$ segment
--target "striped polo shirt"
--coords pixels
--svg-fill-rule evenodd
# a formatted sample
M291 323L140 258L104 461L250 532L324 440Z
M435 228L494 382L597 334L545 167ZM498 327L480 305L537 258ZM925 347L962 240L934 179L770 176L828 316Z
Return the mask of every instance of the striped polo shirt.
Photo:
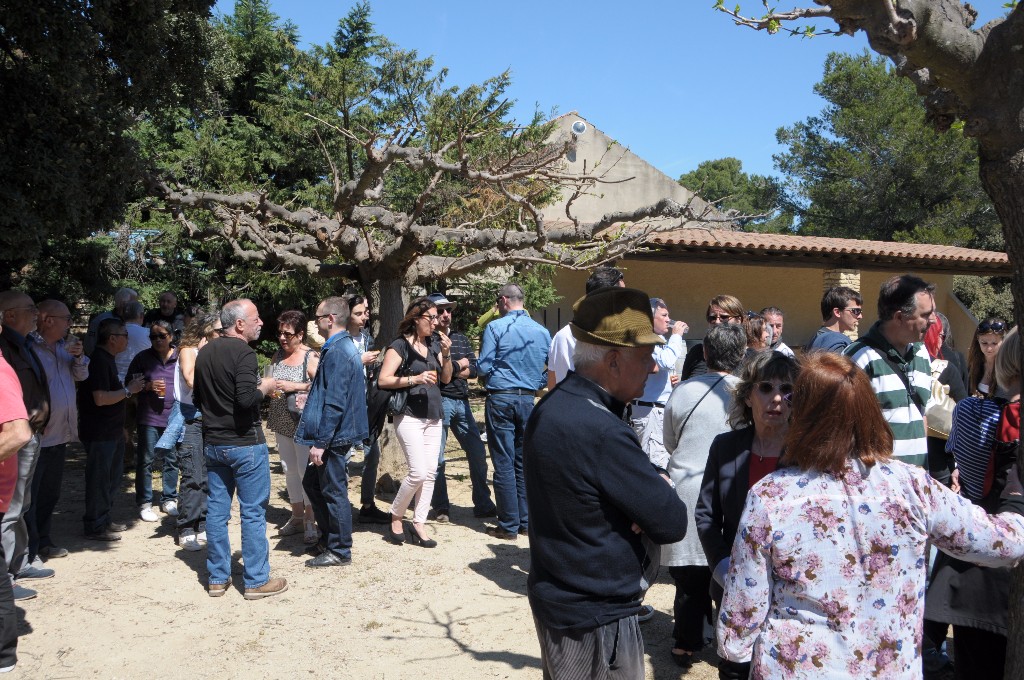
M881 333L877 322L865 336L850 345L844 352L854 363L866 372L879 402L883 416L890 426L894 439L893 457L909 464L926 467L927 447L924 418L920 409L911 397L903 380L875 347L884 347L888 356L906 375L921 405L927 404L930 393L931 379L929 355L923 343L911 343L902 354L890 345Z

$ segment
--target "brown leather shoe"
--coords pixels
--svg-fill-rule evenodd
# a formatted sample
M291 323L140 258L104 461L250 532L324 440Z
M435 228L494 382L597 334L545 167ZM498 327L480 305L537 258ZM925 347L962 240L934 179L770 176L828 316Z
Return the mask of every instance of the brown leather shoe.
M208 584L208 593L210 597L219 597L225 595L229 588L230 583L226 582L227 583L215 584Z
M486 533L490 536L503 540L511 541L515 541L519 538L517 533L508 532L496 526L487 527Z
M287 582L285 578L278 577L270 579L267 583L257 588L246 588L244 594L244 599L249 600L255 600L273 596L287 591L288 587Z

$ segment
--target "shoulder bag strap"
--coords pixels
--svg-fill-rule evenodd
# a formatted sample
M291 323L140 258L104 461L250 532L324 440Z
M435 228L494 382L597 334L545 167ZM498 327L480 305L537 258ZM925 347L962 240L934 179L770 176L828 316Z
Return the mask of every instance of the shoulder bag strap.
M875 350L901 380L906 388L910 401L914 404L923 416L925 415L925 406L921 401L916 392L910 384L909 378L903 368L889 357L887 351L872 344L866 343L870 347Z
M725 376L723 375L708 389L694 405L689 412L679 428L677 440L681 440L683 431L686 425L693 414L702 401L716 388L718 384L724 380Z

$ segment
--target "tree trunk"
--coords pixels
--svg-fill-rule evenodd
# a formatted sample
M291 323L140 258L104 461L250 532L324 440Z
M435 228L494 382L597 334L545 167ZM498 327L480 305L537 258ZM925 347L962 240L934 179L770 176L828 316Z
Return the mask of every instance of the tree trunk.
M401 279L384 279L374 281L364 287L373 315L375 347L383 351L397 337L399 324L404 315L407 302ZM386 423L378 441L381 452L378 477L388 474L398 483L407 473L407 467L404 454L399 444L392 424Z
M980 175L983 186L993 202L1002 224L1009 261L1014 263L1011 288L1014 300L1014 317L1018 329L1022 328L1024 305L1024 257L1024 151L1019 151L1006 160L987 160L986 149L980 149ZM1018 680L1024 676L1024 563L1014 569L1011 576L1006 664L1004 675L1005 680ZM1018 448L1018 470L1022 469L1021 452ZM1024 355L1018 364L1024 367Z
M407 303L401 279L383 279L372 281L364 286L365 296L369 301L370 308L373 315L372 330L374 335L375 345L378 349L383 349L397 338L397 330L400 322L403 317Z

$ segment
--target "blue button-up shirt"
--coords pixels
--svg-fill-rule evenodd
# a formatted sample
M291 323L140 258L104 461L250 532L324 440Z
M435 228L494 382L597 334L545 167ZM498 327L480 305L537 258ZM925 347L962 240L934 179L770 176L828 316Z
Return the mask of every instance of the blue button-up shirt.
M48 447L78 441L78 414L76 392L76 382L84 381L89 375L89 358L84 356L76 358L68 353L63 339L57 341L55 349L51 349L44 339L36 333L31 333L29 337L47 380L50 396L50 418L41 436L40 447Z
M551 336L547 329L530 318L525 310L510 310L502 317L489 323L484 330L478 366L479 374L484 377L488 390L518 389L538 390L547 385L546 365Z

